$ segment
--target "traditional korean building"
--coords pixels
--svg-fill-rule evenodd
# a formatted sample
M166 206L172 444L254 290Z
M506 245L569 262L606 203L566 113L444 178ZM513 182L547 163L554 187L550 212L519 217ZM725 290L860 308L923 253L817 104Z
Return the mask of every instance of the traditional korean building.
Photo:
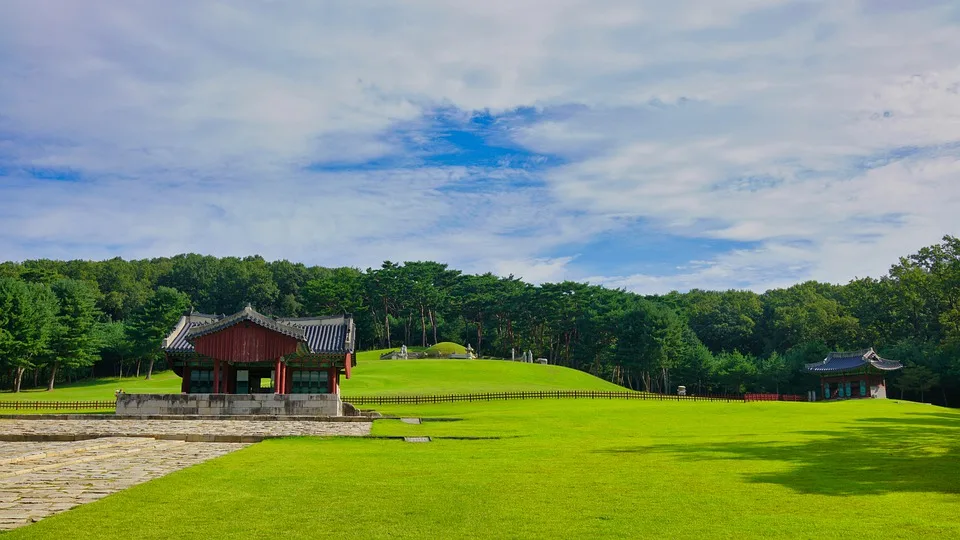
M227 316L221 316L193 313L183 316L161 345L168 363L182 379L181 393L192 394L339 394L341 373L348 379L355 364L354 351L355 327L351 316L295 318L272 318L259 313L249 305L240 312Z
M824 399L855 398L886 398L885 373L903 368L900 362L882 358L871 348L854 352L832 352L822 361L806 365L806 370L820 375L821 382L820 386Z

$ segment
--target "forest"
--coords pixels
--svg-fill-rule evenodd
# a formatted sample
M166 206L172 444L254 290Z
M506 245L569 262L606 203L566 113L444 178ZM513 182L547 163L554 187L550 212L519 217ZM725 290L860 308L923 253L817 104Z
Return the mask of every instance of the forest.
M841 285L810 281L760 294L745 290L672 292L664 295L646 295L570 281L532 285L512 276L468 275L438 262L385 262L378 268L328 268L284 261L269 262L258 256L222 258L192 254L142 260L64 261L42 259L0 263L0 386L15 391L100 375L145 376L165 367L159 343L183 312L232 313L249 303L260 312L281 317L351 313L358 327L358 349L429 345L447 340L471 344L481 357L504 358L529 350L553 363L585 371L633 389L669 393L682 383L691 393L759 391L801 393L817 388L816 379L803 371L803 364L822 360L829 351L874 347L881 356L903 362L906 368L891 375L892 397L956 406L960 401L960 239L946 235L942 241L896 261L885 276L858 278Z

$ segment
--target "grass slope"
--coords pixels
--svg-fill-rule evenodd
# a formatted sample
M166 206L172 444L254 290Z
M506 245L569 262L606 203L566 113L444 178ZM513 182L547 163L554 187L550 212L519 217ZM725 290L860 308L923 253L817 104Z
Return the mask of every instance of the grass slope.
M923 405L885 401L830 403L718 403L545 400L387 407L383 411L402 415L455 417L463 420L409 425L385 419L374 424L378 435L503 436L493 440L439 440L421 445L392 440L303 438L268 441L125 491L10 533L6 538L257 538L736 538L829 538L851 534L882 538L960 538L960 413Z
M87 380L57 387L53 390L48 392L44 389L28 389L16 394L8 391L0 392L0 401L79 401L112 400L117 389L122 389L128 393L176 393L180 391L180 378L172 371L155 372L150 381L143 378L103 378Z
M570 389L589 390L617 390L622 388L582 372L568 368L504 361L466 360L378 360L382 351L366 351L358 354L358 362L351 380L342 380L342 394L347 395L396 394L421 394ZM59 387L50 392L42 390L28 390L20 393L0 392L0 401L70 401L111 400L119 387L128 393L179 393L181 379L171 371L154 373L153 380L108 378L85 381ZM0 410L0 414L16 412L9 410Z
M341 381L341 391L344 396L372 395L473 393L527 390L552 390L567 389L590 390L623 390L623 388L578 370L558 366L533 364L498 360L391 360L363 362L361 357L351 379Z

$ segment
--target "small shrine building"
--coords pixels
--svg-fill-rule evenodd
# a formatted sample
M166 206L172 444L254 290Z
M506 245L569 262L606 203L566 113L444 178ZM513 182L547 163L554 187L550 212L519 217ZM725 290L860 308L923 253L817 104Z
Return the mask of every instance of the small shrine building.
M853 352L832 352L822 361L806 365L806 370L820 375L821 382L820 386L824 399L857 398L886 398L885 373L903 368L900 362L881 358L874 350L874 348Z
M182 317L161 345L168 363L182 379L181 394L339 394L341 374L349 379L356 362L354 356L355 326L351 316L292 318L272 318L257 312L249 304L242 311L228 316L192 313Z

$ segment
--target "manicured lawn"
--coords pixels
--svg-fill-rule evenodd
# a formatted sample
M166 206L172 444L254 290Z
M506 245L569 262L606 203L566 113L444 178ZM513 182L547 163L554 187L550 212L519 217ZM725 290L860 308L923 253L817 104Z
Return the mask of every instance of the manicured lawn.
M117 389L122 389L128 393L176 393L180 391L180 378L172 371L155 372L150 381L143 378L104 378L87 380L67 385L58 386L48 393L45 389L28 389L16 394L8 391L0 392L0 401L79 401L112 400Z
M484 440L442 440L419 444L393 440L349 439L276 439L111 496L11 533L8 538L356 538L840 538L960 538L960 412L903 402L785 403L647 402L604 400L544 400L382 407L386 413L462 420L408 425L395 420L377 421L374 435L406 435L504 437Z
M361 356L350 380L341 380L341 393L345 396L372 395L475 393L529 390L533 391L566 389L589 390L624 390L623 388L580 371L559 366L532 364L499 360L385 360L367 361Z
M380 351L367 351L359 353L352 380L342 380L342 392L345 396L380 394L422 394L572 389L583 390L622 390L622 388L582 372L557 366L546 366L506 361L482 360L379 360ZM111 378L84 381L59 387L50 392L43 390L27 390L15 395L8 391L0 392L0 401L75 401L112 400L117 389L121 388L128 393L179 393L181 379L171 371L156 372L151 380L128 378L123 379ZM0 414L14 412L0 408Z

